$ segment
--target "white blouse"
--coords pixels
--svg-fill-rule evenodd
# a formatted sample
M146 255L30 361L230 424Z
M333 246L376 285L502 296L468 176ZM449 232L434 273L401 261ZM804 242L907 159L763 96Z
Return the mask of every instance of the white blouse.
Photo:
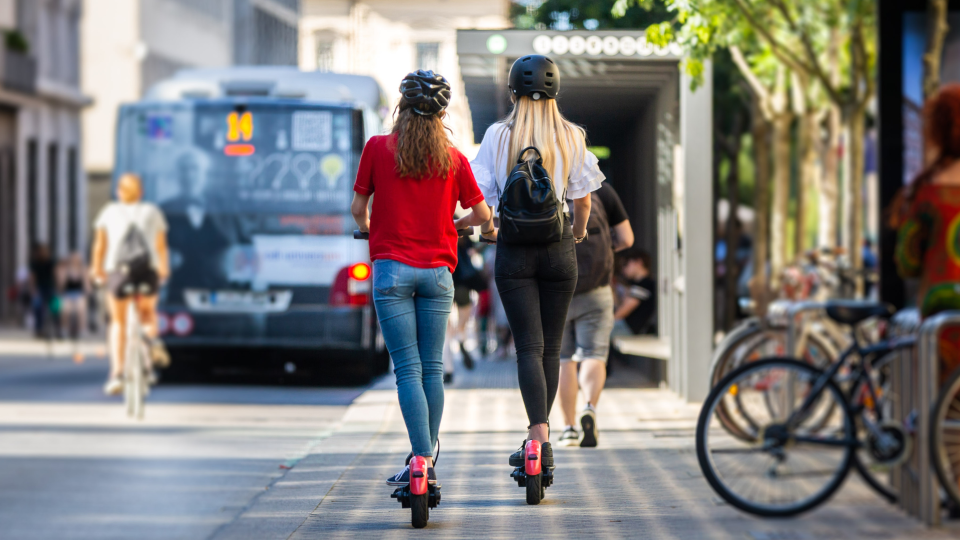
M502 139L502 148L498 148L502 131L509 128L500 123L494 123L486 131L476 158L470 162L475 179L487 203L496 210L499 201L498 188L502 190L509 174L515 164L508 155L509 135L505 133ZM574 155L575 163L571 164L566 193L566 198L572 200L579 199L600 188L605 176L599 169L597 156L584 148L582 155ZM554 151L557 158L552 176L558 196L562 196L564 190L562 178L563 165L558 146ZM566 200L563 207L567 210Z

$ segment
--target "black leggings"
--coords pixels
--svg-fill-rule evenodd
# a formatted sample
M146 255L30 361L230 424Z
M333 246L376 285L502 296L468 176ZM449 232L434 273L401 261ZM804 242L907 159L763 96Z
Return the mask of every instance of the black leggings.
M530 425L546 423L558 390L560 352L565 319L577 282L577 262L572 232L567 224L561 242L541 245L512 245L498 242L495 266L496 285L515 341L517 351L519 385Z

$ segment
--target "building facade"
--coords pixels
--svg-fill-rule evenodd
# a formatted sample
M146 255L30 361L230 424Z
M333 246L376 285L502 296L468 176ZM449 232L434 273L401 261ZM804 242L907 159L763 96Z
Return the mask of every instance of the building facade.
M220 67L232 65L295 65L297 61L299 0L84 0L82 51L82 89L95 100L83 115L83 130L86 143L84 158L90 180L89 205L93 212L109 199L110 180L114 174L115 130L118 109L121 104L139 100L154 83L169 77L180 69L195 67Z
M391 113L399 96L398 86L403 76L417 69L431 69L443 75L451 82L453 98L448 111L447 124L454 133L454 141L462 151L471 153L475 142L469 104L465 91L457 53L457 30L467 28L496 29L509 27L509 0L493 0L482 2L467 0L450 0L442 2L427 0L302 0L299 62L301 69L370 75L377 80L388 97L387 107Z
M79 81L80 63L79 59L80 23L83 6L81 0L0 0L0 103L0 288L0 319L8 319L14 312L15 307L6 293L26 271L30 246L37 243L47 244L57 257L86 248L88 236L86 232L85 176L82 162L81 127L80 122L81 110L91 102L81 91Z

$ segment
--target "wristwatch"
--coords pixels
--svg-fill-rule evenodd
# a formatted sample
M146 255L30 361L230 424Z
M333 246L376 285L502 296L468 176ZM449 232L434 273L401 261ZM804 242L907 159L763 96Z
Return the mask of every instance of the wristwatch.
M589 235L588 231L585 231L585 233L583 237L574 237L575 243L577 244L581 243L587 239Z

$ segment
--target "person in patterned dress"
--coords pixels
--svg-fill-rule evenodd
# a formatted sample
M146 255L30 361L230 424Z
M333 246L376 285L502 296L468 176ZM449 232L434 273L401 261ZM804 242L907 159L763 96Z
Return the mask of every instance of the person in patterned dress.
M919 278L920 285L917 303L923 319L946 310L960 310L960 84L945 85L924 107L925 145L927 166L898 196L890 223L899 229L895 254L895 260L900 276L907 278ZM939 372L941 385L960 365L960 327L948 327L943 330L939 338L941 355Z

